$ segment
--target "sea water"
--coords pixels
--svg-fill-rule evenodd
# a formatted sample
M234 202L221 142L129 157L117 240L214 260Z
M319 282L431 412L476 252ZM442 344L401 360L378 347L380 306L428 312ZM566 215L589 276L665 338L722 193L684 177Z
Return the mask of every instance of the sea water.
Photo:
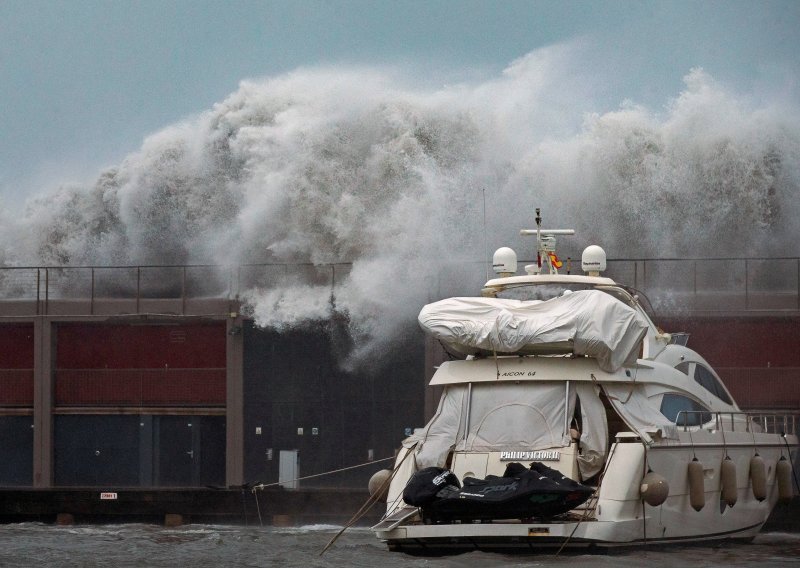
M418 557L390 551L366 528L349 528L323 556L319 554L342 527L327 525L313 525L294 528L284 528L253 526L191 525L175 528L143 524L58 526L35 523L0 525L0 566L73 567L121 567L130 566L165 567L261 567L265 566L296 567L431 567L480 567L503 566L635 567L646 565L650 568L679 566L706 567L752 566L757 567L800 565L800 534L762 533L751 543L724 543L702 546L678 546L659 549L643 548L605 554L562 553L511 555L476 551L441 557Z

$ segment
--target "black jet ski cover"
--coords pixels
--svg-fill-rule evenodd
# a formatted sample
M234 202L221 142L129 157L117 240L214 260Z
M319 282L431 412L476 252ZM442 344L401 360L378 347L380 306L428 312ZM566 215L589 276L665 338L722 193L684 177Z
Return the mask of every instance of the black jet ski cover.
M403 495L403 500L410 505L420 507L424 507L428 505L437 498L437 494L443 489L447 487L452 487L457 491L460 487L460 483L457 477L450 471L442 468L434 467L429 467L416 472L409 481L404 490Z
M442 477L435 493L431 487L424 494L429 496L426 504L418 505L422 507L424 516L434 521L543 518L549 518L570 511L590 498L594 488L585 486L538 462L534 462L529 470L519 463L509 463L503 476L487 476L485 480L466 477L462 488ZM453 473L437 468L427 468L438 470L439 476ZM437 472L426 473L427 479L436 478ZM404 493L404 499L410 504Z

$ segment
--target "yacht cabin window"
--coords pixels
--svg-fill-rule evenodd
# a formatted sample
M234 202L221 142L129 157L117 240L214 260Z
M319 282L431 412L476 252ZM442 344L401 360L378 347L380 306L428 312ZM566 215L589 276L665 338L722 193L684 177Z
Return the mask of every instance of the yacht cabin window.
M695 365L694 380L722 401L728 404L732 404L732 401L722 385L712 373L712 372L705 367L699 364Z
M711 421L712 417L710 411L699 403L692 399L682 395L671 393L665 393L661 401L660 412L670 420L679 426L698 426Z
M699 363L685 361L676 365L675 369L682 372L688 376L693 377L696 382L713 395L727 404L733 404L732 400L725 389L720 382L709 369Z

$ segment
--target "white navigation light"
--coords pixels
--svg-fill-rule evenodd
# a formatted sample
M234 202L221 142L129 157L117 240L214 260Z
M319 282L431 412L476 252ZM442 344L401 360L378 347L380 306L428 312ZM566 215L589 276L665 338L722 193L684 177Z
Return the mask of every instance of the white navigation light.
M583 251L581 260L582 270L592 276L599 276L599 273L606 270L606 253L602 248L596 245L590 245Z
M517 272L517 256L514 250L508 247L501 247L494 252L493 259L493 268L494 272L502 276L510 276Z

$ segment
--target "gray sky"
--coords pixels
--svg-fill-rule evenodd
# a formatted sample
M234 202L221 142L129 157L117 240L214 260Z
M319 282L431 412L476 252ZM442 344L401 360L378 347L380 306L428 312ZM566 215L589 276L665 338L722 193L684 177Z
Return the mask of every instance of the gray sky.
M0 0L0 206L17 210L29 196L48 191L61 183L90 182L103 167L119 162L125 155L138 149L145 136L169 124L206 109L236 89L240 80L280 74L302 66L353 64L397 67L412 80L432 84L494 77L512 61L539 47L582 38L597 45L617 80L611 85L598 85L595 111L613 109L626 98L658 110L682 90L681 78L693 67L702 67L713 76L756 98L764 94L797 100L800 92L800 7L799 1L604 1L378 1L192 1Z

